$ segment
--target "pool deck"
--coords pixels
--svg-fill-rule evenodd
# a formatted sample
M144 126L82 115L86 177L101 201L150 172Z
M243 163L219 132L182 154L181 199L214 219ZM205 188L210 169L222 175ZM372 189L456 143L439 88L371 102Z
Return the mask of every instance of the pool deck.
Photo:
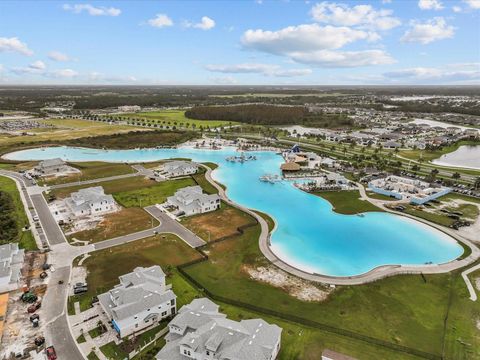
M464 244L471 249L471 254L463 259L459 260L454 260L443 264L421 265L387 265L377 267L366 273L358 275L345 277L338 277L305 272L285 262L277 257L270 248L270 233L267 222L257 213L232 201L228 198L224 189L214 181L211 175L212 171L209 167L202 164L206 171L205 177L218 191L223 201L247 213L255 218L259 223L261 227L261 233L259 239L259 247L264 256L277 267L291 274L310 281L336 285L359 285L371 282L391 276L405 274L438 274L450 272L467 266L477 261L480 257L480 249L469 240L455 233L449 229L412 216L391 210L382 205L382 201L368 198L365 192L365 188L359 183L358 185L362 200L368 201L386 211L401 216L405 216L435 228L447 234L459 242Z

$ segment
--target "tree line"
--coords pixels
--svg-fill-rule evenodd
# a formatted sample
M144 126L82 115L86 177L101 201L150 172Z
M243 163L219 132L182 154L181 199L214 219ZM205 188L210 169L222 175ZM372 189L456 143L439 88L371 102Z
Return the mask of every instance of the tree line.
M19 231L15 219L15 207L12 196L4 191L0 191L0 244L6 244L13 241L17 238Z
M353 125L353 121L345 114L325 114L321 112L310 112L305 106L279 106L263 104L251 104L247 105L221 106L196 106L185 112L185 117L200 120L219 120L239 122L256 125L290 125L294 124L319 127L337 127L349 125Z

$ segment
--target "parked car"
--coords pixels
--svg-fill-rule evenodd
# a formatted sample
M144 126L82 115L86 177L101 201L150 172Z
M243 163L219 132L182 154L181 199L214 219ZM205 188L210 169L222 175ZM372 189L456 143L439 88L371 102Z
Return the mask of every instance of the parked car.
M57 358L56 352L53 346L48 346L45 351L47 356L47 359L50 360L56 360Z
M41 307L41 303L42 302L38 301L37 302L31 305L27 308L27 312L29 313L33 313Z
M44 344L45 342L45 338L43 336L39 336L34 339L34 343L36 346L40 346Z

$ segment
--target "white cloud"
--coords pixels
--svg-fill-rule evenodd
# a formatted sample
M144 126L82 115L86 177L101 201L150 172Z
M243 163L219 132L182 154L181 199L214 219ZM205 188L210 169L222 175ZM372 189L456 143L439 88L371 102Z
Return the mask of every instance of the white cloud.
M60 62L66 62L71 60L69 56L66 54L62 53L58 51L52 51L48 53L48 55L49 59Z
M292 52L301 51L310 51L326 49L338 49L349 43L359 40L369 40L373 34L362 30L356 30L346 27L321 26L317 24L304 24L306 25L290 26L277 31L267 31L259 29L255 30L247 30L242 37L241 42L245 47L270 53L284 55Z
M387 78L399 81L410 81L435 83L444 82L456 82L480 80L480 63L462 63L458 64L449 64L442 67L417 67L397 70L382 74Z
M153 18L148 20L147 23L151 26L159 28L168 27L173 26L173 22L171 18L165 14L155 14L157 15Z
M415 21L411 23L411 29L407 30L403 36L402 35L401 41L406 42L418 42L423 44L427 44L434 41L450 38L453 38L454 32L454 27L447 24L444 18L440 17L435 17L437 18L431 19L424 23L420 23Z
M283 77L290 77L303 76L308 75L312 73L312 69L283 69L277 65L266 64L256 63L244 63L240 64L229 65L219 64L212 64L204 66L206 69L213 72L228 73L245 74L250 73L261 74L266 76Z
M342 51L320 50L319 51L302 53L303 52L293 53L289 55L296 62L317 66L333 68L336 67L356 67L378 65L391 64L395 62L395 61L389 54L382 50L349 51Z
M33 55L33 51L29 49L27 45L21 41L16 37L8 38L4 37L0 37L0 52L17 52L21 54L29 56Z
M78 72L75 71L71 69L57 69L59 70L54 70L46 74L47 76L57 78L71 78L76 77L79 75Z
M46 69L46 66L44 62L40 60L38 60L29 65L32 69L42 70Z
M419 8L423 10L440 10L444 8L444 7L440 0L419 0L418 3Z
M46 67L45 63L42 61L38 60L25 67L14 67L10 70L15 74L19 75L28 74L33 74L42 75L45 73Z
M453 6L452 9L455 13L460 13L462 10L463 9L459 6Z
M118 16L121 14L121 10L117 8L111 7L102 7L104 6L97 7L90 4L76 4L72 5L68 4L64 4L62 8L66 11L69 11L77 14L81 13L85 11L92 16Z
M313 6L311 12L312 16L315 21L339 26L356 26L370 29L387 30L398 26L402 23L399 19L392 16L393 12L392 10L383 9L377 10L370 5L356 5L352 7L345 4L322 2Z
M463 0L470 8L475 9L480 9L480 0Z
M188 28L195 28L203 30L209 30L215 27L215 21L207 16L202 16L201 21L197 23L193 23L189 21L184 21L183 25Z

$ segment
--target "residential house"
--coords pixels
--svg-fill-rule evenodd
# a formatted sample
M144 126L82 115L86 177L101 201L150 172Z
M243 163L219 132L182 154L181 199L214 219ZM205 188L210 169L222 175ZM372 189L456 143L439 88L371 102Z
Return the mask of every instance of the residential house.
M322 355L321 360L357 360L357 359L328 349L325 349L322 353Z
M394 149L401 148L401 143L394 141L388 141L384 143L383 144L383 148L390 149Z
M19 248L17 243L10 243L8 244L0 245L0 293L15 290L20 286L21 274L21 270L23 266L24 258L24 250Z
M193 162L185 161L172 161L164 164L160 169L159 174L169 178L172 177L184 176L194 174L198 171L198 164Z
M78 217L94 215L101 215L117 211L118 207L113 197L104 193L103 187L99 186L77 190L77 192L73 192L70 196L64 200L66 207L72 212L74 216Z
M176 314L176 296L169 285L165 284L165 275L160 266L155 265L147 268L141 267L135 268L133 272L120 276L119 279L120 283L111 290L98 296L99 301L101 306L112 322L113 327L121 338L129 336L133 334L137 335L142 332L159 324L162 320Z
M206 298L194 299L190 304L182 307L175 318L169 323L169 333L165 336L166 344L156 355L156 360L184 360L188 359L203 360L223 360L227 359L244 360L273 360L277 357L280 347L282 329L276 325L271 325L261 319L242 320L239 322L227 319L225 314L220 313L218 305Z
M174 195L167 198L166 205L177 209L179 215L184 215L188 216L196 214L200 214L217 210L221 206L220 196L217 194L204 194L200 186L189 186L176 191Z
M63 160L59 158L54 158L56 159L50 159L39 162L39 164L34 168L35 172L42 176L49 175L54 175L58 173L68 172L71 171L71 167L68 166Z

